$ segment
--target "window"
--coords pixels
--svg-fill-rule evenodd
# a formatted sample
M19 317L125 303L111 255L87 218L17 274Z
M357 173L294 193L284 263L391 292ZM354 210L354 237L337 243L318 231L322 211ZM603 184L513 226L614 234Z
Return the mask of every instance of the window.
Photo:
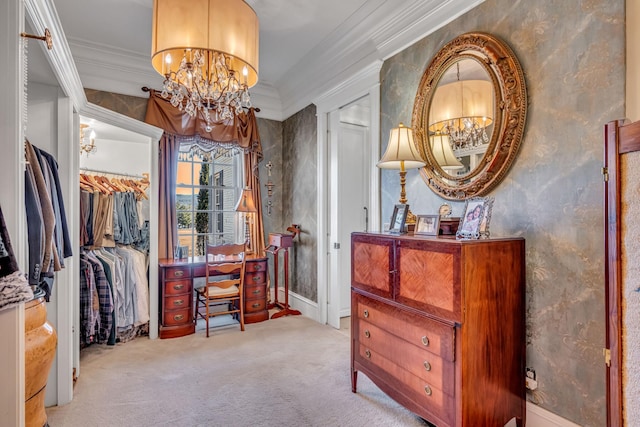
M206 244L219 244L235 242L239 231L238 217L235 211L235 204L241 192L242 162L242 154L238 152L220 150L212 152L204 152L195 147L185 152L181 152L178 158L176 193L176 204L179 244L189 248L189 256L204 256Z

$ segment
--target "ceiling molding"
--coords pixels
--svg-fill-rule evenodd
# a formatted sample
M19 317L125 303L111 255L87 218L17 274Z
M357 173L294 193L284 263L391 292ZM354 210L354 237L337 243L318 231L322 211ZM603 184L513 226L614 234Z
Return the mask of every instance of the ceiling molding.
M262 110L257 116L281 121L303 109L324 93L330 91L378 61L383 61L428 35L457 17L480 4L485 0L368 0L319 44L314 47L276 83L261 81L251 89L252 104ZM140 91L141 86L160 88L162 84L162 77L153 71L149 57L133 51L75 39L71 41L73 57L67 43L63 58L68 59L66 72L56 73L79 81L78 70L83 77L80 84L88 88L135 96L143 96ZM53 7L48 7L48 14L54 15L59 25L52 30L55 38L65 38ZM26 0L26 4L34 3L46 5L52 4L53 0ZM74 80L62 85L65 92L76 85ZM73 94L81 103L85 92ZM65 67L61 64L52 65L57 72Z
M67 42L52 0L25 0L25 5L26 17L33 30L38 35L44 34L45 29L49 29L52 37L53 45L51 50L46 49L44 43L34 41L30 43L30 47L34 46L36 43L40 44L62 90L71 100L75 107L88 103L87 101L78 72L75 65L69 46Z
M349 78L354 74L376 61L384 60L431 33L485 0L450 0L443 2L438 0L416 1L404 2L404 8L387 1L379 5L375 10L369 10L365 17L355 16L345 22L345 24L308 53L289 73L288 77L277 84L284 109L283 116L288 117L306 106L325 91L330 90Z

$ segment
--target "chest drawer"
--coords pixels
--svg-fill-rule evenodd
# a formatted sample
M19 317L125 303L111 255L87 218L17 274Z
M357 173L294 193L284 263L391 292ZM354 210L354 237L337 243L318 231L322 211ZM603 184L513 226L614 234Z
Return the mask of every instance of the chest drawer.
M163 314L163 325L168 326L182 325L185 324L192 323L191 307L181 309L177 310L165 310Z
M375 372L387 382L393 384L397 387L398 391L421 406L423 410L432 414L445 422L437 425L452 425L453 411L455 404L454 398L437 389L433 384L413 374L386 357L372 350L361 344L358 347L358 356L365 367L369 364L376 366Z
M170 310L183 309L191 306L191 294L183 294L181 295L168 296L164 298L164 310Z
M164 296L172 295L187 294L191 295L191 279L187 279L185 280L181 280L169 281L165 282L164 287Z
M245 285L244 294L246 299L251 299L260 298L265 299L266 295L266 284L260 284L258 285L250 285L252 286Z
M354 303L353 309L357 318L365 321L391 334L440 357L448 361L455 361L455 330L454 326L402 310L358 294L354 294Z
M262 284L266 284L266 272L263 271L259 272L247 272L245 271L244 281L244 285L247 286Z
M448 395L453 396L455 392L454 374L455 370L453 362L449 362L434 354L414 345L407 345L406 341L391 334L363 320L357 320L358 340L363 347L395 362L399 366L425 381L432 387L441 391Z
M261 311L265 310L266 306L266 301L263 297L259 299L246 299L245 302L245 313L249 313Z
M189 268L185 266L177 266L175 267L169 267L165 269L165 280L178 280L188 278L190 278Z
M247 261L245 267L245 273L260 272L266 272L267 268L267 261L265 258L264 260L256 261Z

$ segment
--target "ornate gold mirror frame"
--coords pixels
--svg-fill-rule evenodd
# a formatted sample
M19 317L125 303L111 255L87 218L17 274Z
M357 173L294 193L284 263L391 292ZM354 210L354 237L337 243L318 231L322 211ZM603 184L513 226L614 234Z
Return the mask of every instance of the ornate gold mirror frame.
M471 197L484 195L494 188L504 177L516 157L523 134L527 109L527 96L523 72L515 55L506 44L494 36L483 33L467 33L457 37L448 43L434 56L423 75L415 99L412 120L412 126L416 143L427 164L419 172L427 184L436 194L450 200L464 200ZM450 67L458 66L463 59L477 61L487 73L493 86L494 106L491 135L488 139L486 151L476 167L460 176L445 171L438 162L431 148L431 141L434 136L433 130L429 130L430 125L429 121L431 105L440 80Z

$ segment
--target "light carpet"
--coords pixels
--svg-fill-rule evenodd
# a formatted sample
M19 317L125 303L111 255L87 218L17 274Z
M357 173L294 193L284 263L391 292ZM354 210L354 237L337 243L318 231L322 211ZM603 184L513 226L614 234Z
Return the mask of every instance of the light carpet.
M237 327L212 330L210 338L206 338L203 330L182 338L150 340L143 338L114 346L91 346L81 352L81 373L74 390L74 400L68 405L46 408L50 427L75 426L350 426L429 426L426 422L402 407L382 392L361 372L358 377L358 393L352 393L350 379L350 343L349 330L338 330L301 316L288 316L246 326L245 333Z

